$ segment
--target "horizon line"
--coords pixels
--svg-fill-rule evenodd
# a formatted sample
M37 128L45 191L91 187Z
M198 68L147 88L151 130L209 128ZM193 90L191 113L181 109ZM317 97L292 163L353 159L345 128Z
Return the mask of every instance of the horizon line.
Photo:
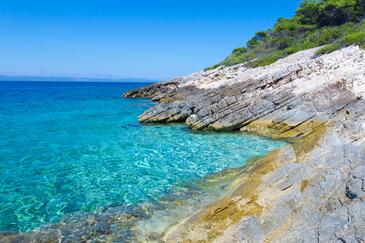
M0 82L17 82L15 81L24 82L61 82L129 82L159 82L163 79L142 78L136 77L119 77L121 78L115 77L101 77L75 76L61 75L49 76L27 75L6 75L0 74Z

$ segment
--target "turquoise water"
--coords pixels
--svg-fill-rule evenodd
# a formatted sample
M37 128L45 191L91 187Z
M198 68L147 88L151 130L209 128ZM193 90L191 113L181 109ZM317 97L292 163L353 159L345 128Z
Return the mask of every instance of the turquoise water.
M0 88L0 231L29 231L51 222L56 222L66 215L80 211L90 211L104 206L117 204L135 205L145 202L154 202L171 191L184 190L191 184L208 175L229 168L238 167L254 156L262 155L282 145L282 142L268 140L260 137L231 133L190 132L184 125L168 125L143 126L139 124L137 118L142 112L154 104L147 99L125 99L120 97L121 93L144 84L116 83L66 83L2 82Z

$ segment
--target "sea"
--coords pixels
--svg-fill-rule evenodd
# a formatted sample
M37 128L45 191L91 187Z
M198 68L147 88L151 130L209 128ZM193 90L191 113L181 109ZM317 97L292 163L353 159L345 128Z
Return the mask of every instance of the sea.
M144 125L138 122L138 116L155 104L148 99L128 99L121 97L124 92L146 85L146 83L70 82L0 82L0 232L27 232L39 229L45 225L59 222L62 218L80 212L90 212L107 206L118 205L139 205L145 203L156 203L165 196L175 192L188 190L195 184L207 177L226 170L244 166L246 162L255 157L262 156L284 145L283 141L274 141L263 137L235 132L226 133L192 131L183 124L157 125Z

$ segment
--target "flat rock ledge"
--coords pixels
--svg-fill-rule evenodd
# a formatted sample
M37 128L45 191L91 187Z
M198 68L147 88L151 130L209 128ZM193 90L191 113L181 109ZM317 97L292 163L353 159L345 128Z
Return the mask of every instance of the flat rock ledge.
M158 84L154 84L125 94L125 97L148 97L159 102L140 116L140 122L150 123L185 122L190 128L198 130L235 131L250 132L267 136L275 139L286 139L291 143L252 163L237 176L224 194L215 202L191 215L179 223L160 233L159 239L164 242L365 242L365 236L365 73L365 51L356 46L351 46L320 57L315 55L316 49L303 51L281 60L269 66L252 69L242 65L195 73L189 76ZM151 240L147 233L141 241Z

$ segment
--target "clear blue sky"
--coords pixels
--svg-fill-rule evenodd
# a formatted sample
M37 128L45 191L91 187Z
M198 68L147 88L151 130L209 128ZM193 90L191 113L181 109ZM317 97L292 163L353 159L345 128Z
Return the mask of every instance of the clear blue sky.
M33 75L70 75L93 76L138 77L164 79L190 73L219 62L230 53L232 49L243 45L256 32L271 27L278 17L291 17L301 0L258 0L254 1L234 0L216 1L208 0L18 0L0 0L0 73L9 73Z

